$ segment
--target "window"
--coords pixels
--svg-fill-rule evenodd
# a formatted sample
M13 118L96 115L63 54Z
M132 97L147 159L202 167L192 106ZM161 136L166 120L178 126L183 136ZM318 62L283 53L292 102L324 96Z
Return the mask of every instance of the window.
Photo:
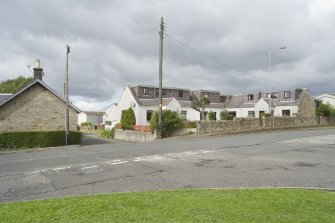
M204 97L209 97L209 93L207 92L202 93L204 94Z
M155 97L158 98L159 96L159 89L155 89Z
M149 93L149 88L143 88L143 95L147 95L148 97Z
M167 94L167 93L166 89L162 89L162 96L166 96Z
M187 111L181 111L181 119L183 120L187 120Z
M152 110L147 110L146 118L148 122L149 121L150 121L152 115L154 111Z
M274 98L278 98L278 92L273 92L272 94L271 92L272 98L276 99Z
M291 91L284 91L284 98L291 98Z
M248 101L252 101L254 99L254 95L252 94L248 94Z
M290 110L282 110L282 116L290 116Z
M248 111L248 117L253 117L251 118L255 117L255 111Z
M183 90L179 90L178 95L180 96L178 97L183 97Z

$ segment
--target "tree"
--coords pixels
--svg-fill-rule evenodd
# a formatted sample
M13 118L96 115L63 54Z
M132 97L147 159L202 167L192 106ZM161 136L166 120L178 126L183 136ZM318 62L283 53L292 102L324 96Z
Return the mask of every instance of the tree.
M121 120L121 125L124 130L132 130L132 126L136 124L136 118L134 112L131 107L126 110L124 110L122 111Z
M322 100L316 99L313 100L316 106L317 109L322 103Z
M33 78L31 77L27 77L19 76L18 78L14 79L9 79L1 82L0 85L0 92L3 93L10 93L12 94L16 92L21 89L27 85L31 82Z
M192 103L192 108L200 112L201 114L201 120L205 120L205 108L211 103L209 97L207 96L205 96L201 98L200 101L196 100L193 100Z
M335 115L335 109L331 104L327 103L328 104L321 103L316 109L317 116L318 115L328 117L334 117Z

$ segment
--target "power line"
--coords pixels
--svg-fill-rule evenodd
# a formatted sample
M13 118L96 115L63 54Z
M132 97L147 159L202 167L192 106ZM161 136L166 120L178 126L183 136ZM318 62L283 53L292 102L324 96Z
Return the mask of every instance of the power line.
M177 42L181 45L190 50L210 60L231 70L236 72L248 76L246 77L255 78L264 81L268 82L270 80L263 78L257 77L253 75L249 74L246 73L237 68L222 62L201 52L200 51L195 49L175 38L167 34L164 35L166 36ZM288 84L286 83L274 81L271 82L287 86Z

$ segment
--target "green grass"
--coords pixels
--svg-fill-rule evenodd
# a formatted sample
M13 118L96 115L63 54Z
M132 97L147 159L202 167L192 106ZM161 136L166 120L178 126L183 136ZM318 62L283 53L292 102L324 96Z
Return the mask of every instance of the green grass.
M125 193L105 195L85 196L11 203L0 203L0 222L6 222L130 222L258 222L335 222L335 193L326 191L316 190L284 189L260 189L224 190L186 190Z

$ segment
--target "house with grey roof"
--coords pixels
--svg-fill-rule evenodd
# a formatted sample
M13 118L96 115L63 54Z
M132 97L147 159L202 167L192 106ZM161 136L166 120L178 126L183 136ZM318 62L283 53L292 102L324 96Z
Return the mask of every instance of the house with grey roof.
M97 125L103 122L103 117L105 113L106 112L92 111L83 111L78 114L78 123L79 127L82 123L90 122L88 123L92 123L92 125Z
M335 107L335 93L324 93L326 94L322 94L314 98L318 100L319 100L323 103L326 104L328 103L334 107Z
M40 66L39 61L34 69L34 80L29 84L14 94L1 97L3 101L0 101L0 131L24 131L47 130L63 130L65 123L65 111L66 103L65 99L46 84L42 79L43 70ZM77 115L81 110L71 104L70 105L70 130L77 130Z
M207 119L208 112L214 112L218 121L222 111L227 111L235 117L240 118L252 117L257 118L263 113L272 113L276 116L294 116L301 114L311 116L315 115L315 105L309 94L307 89L302 89L284 90L270 93L264 92L258 92L246 94L230 95L221 95L219 91L203 90L192 90L183 88L162 88L162 108L178 112L183 120L197 121L200 120L200 111L192 107L192 100L199 100L203 97L208 97L211 103L205 108L205 119ZM122 111L132 107L134 111L137 125L149 125L151 114L159 108L159 92L157 87L142 85L130 86L125 87L118 103L108 107L105 112L104 121L110 123L110 128L120 122Z

